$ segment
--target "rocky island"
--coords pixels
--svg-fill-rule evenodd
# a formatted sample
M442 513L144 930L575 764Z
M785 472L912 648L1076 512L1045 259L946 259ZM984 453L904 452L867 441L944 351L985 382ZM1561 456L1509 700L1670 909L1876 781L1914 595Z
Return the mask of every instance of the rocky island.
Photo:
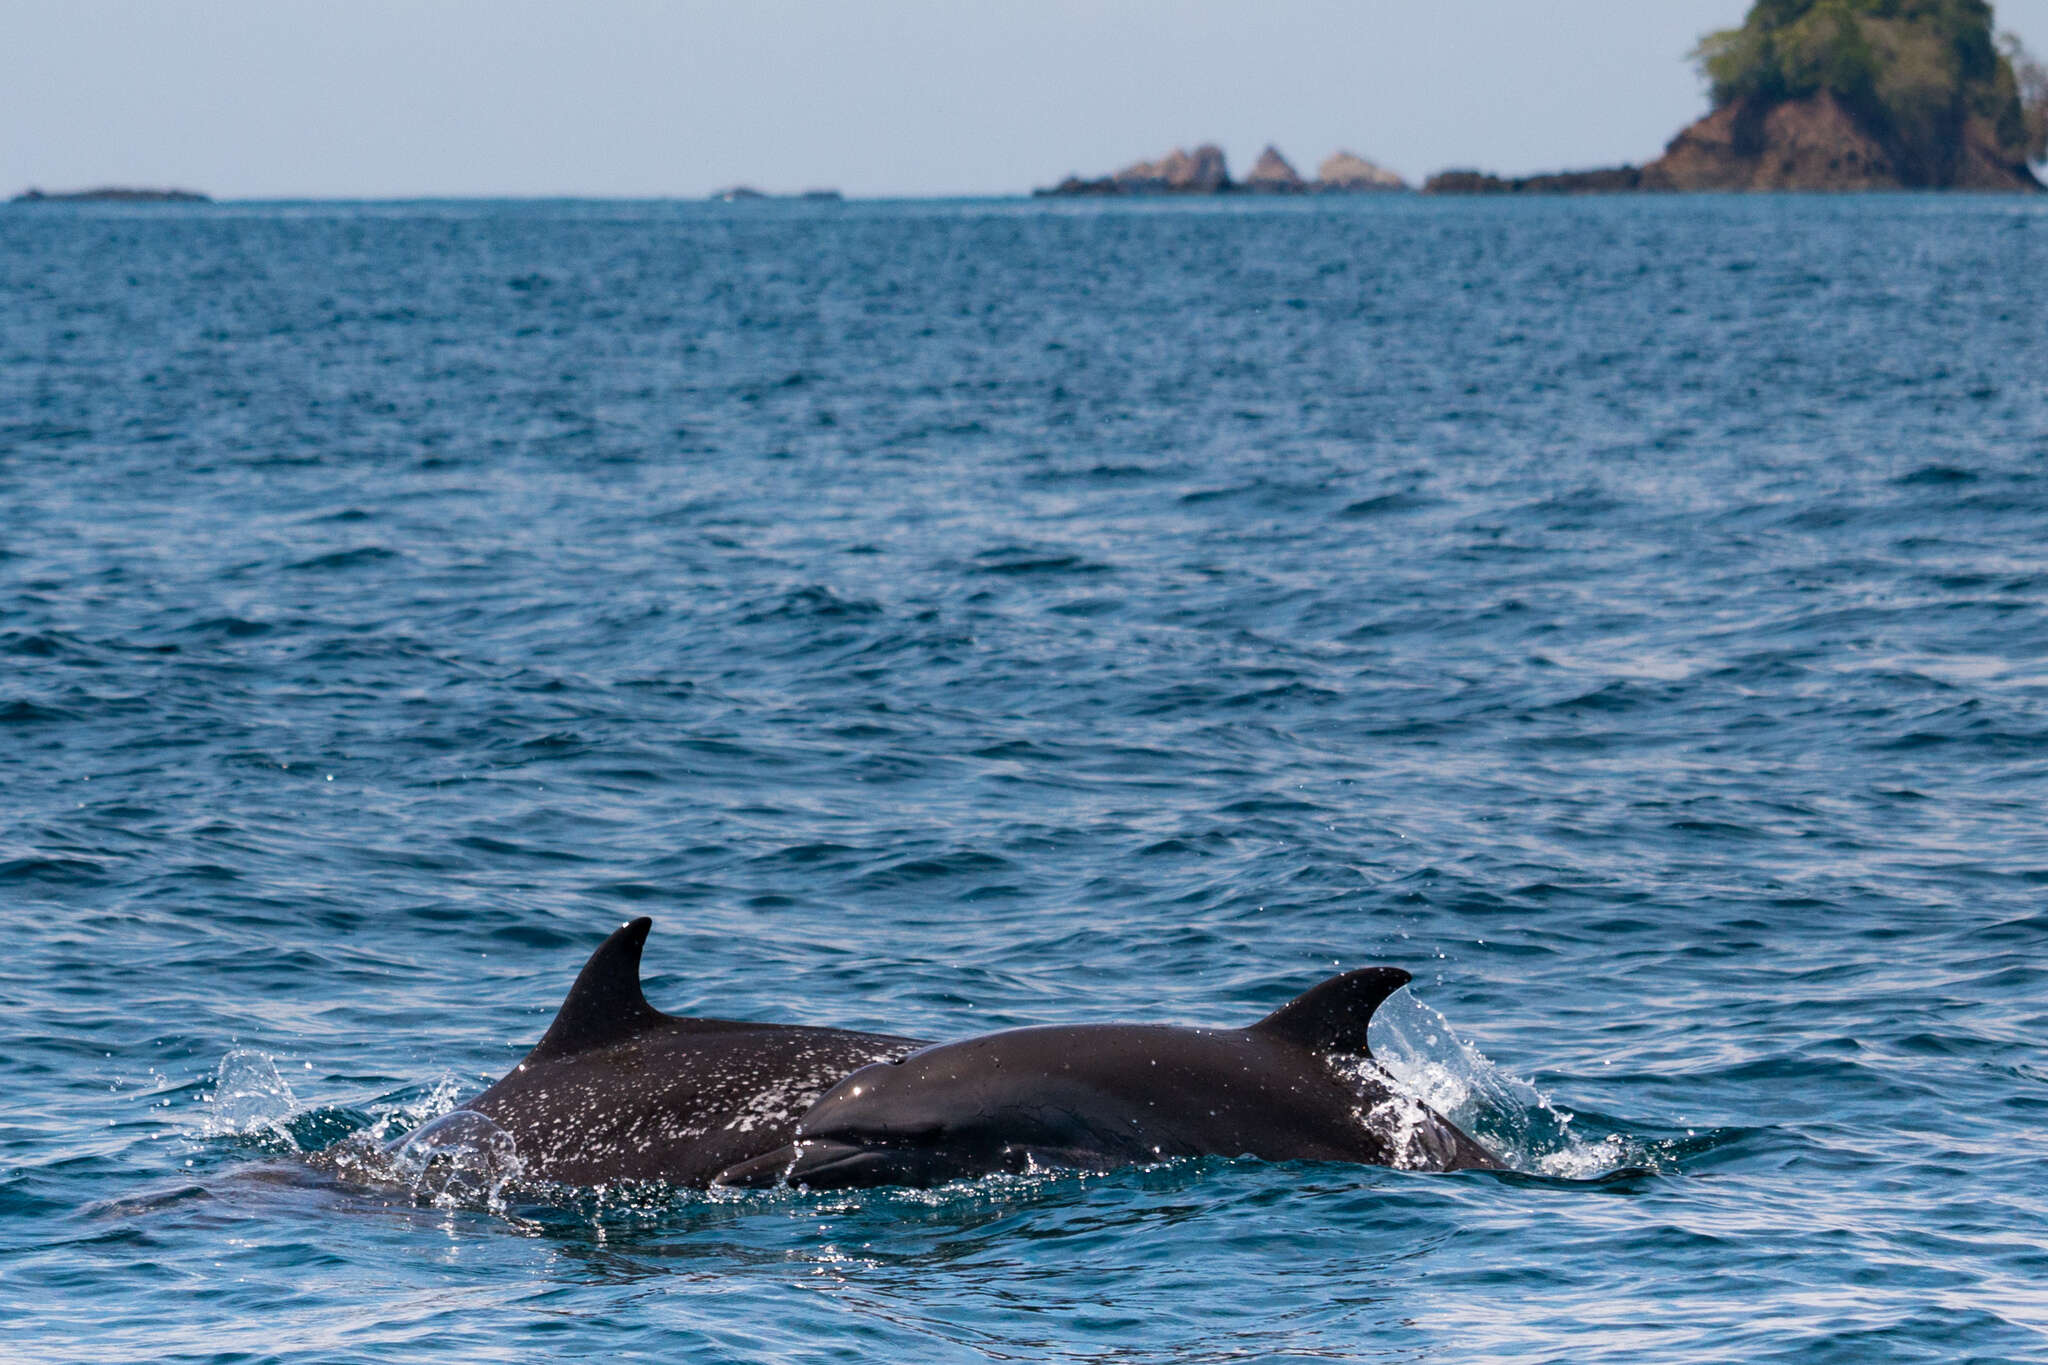
M1593 193L1620 191L1839 191L1911 189L2030 191L2042 188L2028 164L2048 157L2048 74L2011 39L1995 39L1990 5L1983 0L1756 0L1741 27L1707 35L1694 55L1710 85L1713 111L1672 138L1663 156L1645 165L1507 179L1474 171L1446 171L1425 183L1426 194Z
M1247 193L1258 194L1354 193L1408 189L1401 177L1350 152L1340 151L1322 162L1315 180L1305 180L1277 148L1268 144L1244 181L1231 179L1223 151L1213 144L1203 144L1191 150L1177 149L1155 161L1141 161L1108 176L1090 179L1071 175L1054 186L1033 191L1038 196L1092 196Z
M64 192L48 192L32 187L13 197L13 203L67 202L197 203L211 202L208 195L188 190L108 186L85 190Z

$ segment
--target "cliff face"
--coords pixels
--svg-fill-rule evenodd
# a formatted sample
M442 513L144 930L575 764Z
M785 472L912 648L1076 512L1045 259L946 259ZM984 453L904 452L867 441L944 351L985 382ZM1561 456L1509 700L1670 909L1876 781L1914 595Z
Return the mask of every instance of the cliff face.
M1823 90L1798 99L1773 101L1757 97L1737 99L1677 134L1660 158L1641 168L1641 188L1687 191L1852 191L1940 188L2013 191L2041 188L2023 160L2014 159L1983 119L1966 119L1956 142L1932 165L1921 164L1893 138L1856 113L1831 91Z
M1897 165L1883 146L1827 91L1799 100L1773 104L1750 99L1723 107L1676 135L1663 156L1642 169L1646 187L1690 191L1869 190L1902 187Z

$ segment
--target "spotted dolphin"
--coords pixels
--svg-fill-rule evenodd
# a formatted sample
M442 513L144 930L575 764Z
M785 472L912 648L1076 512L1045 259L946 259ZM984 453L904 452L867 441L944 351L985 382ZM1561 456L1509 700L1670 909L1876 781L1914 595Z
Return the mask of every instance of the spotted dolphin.
M794 1140L726 1169L716 1184L761 1188L781 1182L818 1188L892 1185L927 1186L990 1174L1052 1168L1097 1170L1197 1156L1364 1163L1430 1171L1500 1168L1501 1163L1439 1113L1393 1089L1372 1061L1365 1036L1371 1015L1410 975L1396 968L1374 967L1328 979L1247 1029L1222 1030L1123 1024L1018 1029L928 1048L855 1071L830 1089L795 1126Z
M639 961L653 921L643 916L616 930L588 959L546 1033L510 1073L462 1107L483 1115L510 1137L525 1178L585 1186L617 1180L658 1180L701 1188L721 1171L791 1142L796 1120L832 1085L859 1067L900 1058L923 1044L914 1039L828 1028L671 1016L652 1008L642 992Z

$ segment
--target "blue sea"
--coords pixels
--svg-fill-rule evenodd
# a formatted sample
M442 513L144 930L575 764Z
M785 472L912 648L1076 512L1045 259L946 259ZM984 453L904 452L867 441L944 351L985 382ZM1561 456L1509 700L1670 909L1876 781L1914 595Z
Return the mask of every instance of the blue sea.
M0 1357L10 1362L765 1361L1998 1362L2048 1359L2048 210L2033 198L1885 196L1129 203L437 202L0 208ZM530 1048L596 942L648 914L647 993L664 1010L956 1038L1015 1024L1123 1020L1240 1026L1337 970L1389 962L1416 974L1373 1026L1381 1061L1515 1168L1453 1175L1233 1160L860 1193L469 1190L342 1181L305 1157L353 1133L393 1134L455 1108Z

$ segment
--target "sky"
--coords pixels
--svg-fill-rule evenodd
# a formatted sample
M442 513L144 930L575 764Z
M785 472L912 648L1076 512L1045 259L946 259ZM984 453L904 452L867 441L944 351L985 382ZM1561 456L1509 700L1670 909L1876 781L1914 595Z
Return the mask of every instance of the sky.
M226 198L472 196L699 196L736 183L787 192L826 186L859 196L1008 194L1214 140L1240 175L1271 141L1305 174L1334 149L1354 150L1416 181L1451 166L1514 174L1648 160L1707 104L1688 54L1702 32L1741 22L1744 0L822 0L0 0L0 193L116 184L185 186ZM1999 24L2048 54L2048 0L1998 0Z

